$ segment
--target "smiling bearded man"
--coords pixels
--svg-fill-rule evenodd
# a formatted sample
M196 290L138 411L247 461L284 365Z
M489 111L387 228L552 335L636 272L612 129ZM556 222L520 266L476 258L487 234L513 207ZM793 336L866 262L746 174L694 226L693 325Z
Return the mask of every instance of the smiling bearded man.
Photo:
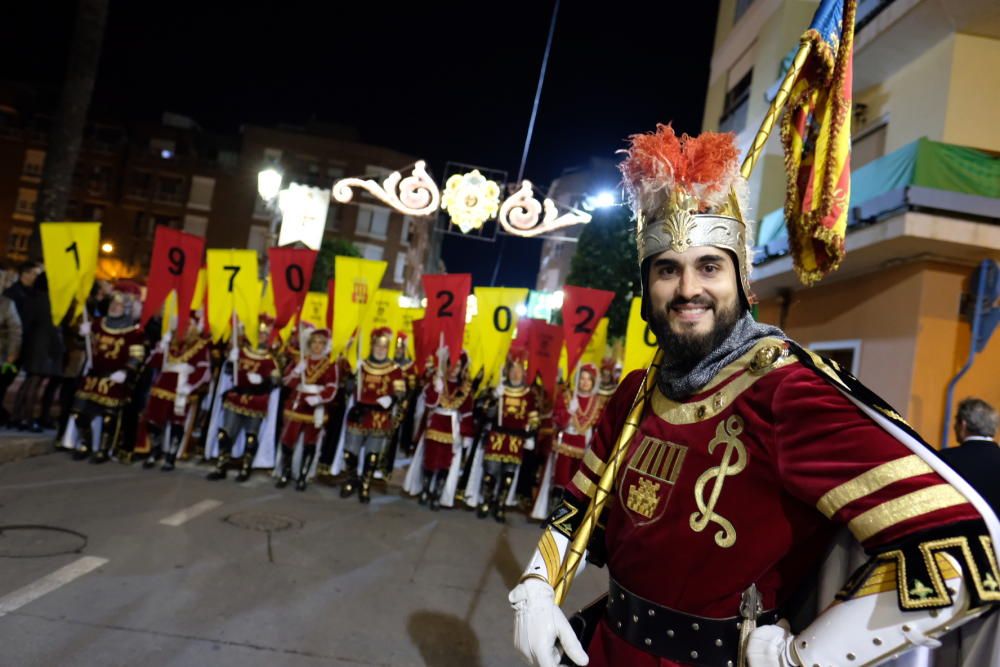
M610 401L582 461L519 583L508 596L515 611L515 645L526 660L542 667L555 667L562 651L577 665L644 667L774 667L878 664L915 645L935 645L935 638L1000 603L996 552L998 521L981 497L942 463L891 407L846 373L795 344L776 328L755 322L750 313L750 237L740 202L746 184L739 171L734 135L713 133L679 138L662 124L654 134L636 135L621 169L637 220L643 317L655 332L663 357L651 387L640 370L627 375ZM871 557L815 620L792 614L795 599L806 590L839 526L845 526ZM609 595L580 616L586 635L580 642L554 599L566 583L566 552L572 550L609 570ZM587 518L599 488L609 495L601 513ZM629 421L632 436L619 439ZM780 619L796 618L791 630Z

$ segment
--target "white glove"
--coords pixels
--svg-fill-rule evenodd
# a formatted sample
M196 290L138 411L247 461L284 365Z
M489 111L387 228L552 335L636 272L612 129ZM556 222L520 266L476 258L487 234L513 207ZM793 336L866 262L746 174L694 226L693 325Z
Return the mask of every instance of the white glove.
M293 370L293 374L300 375L305 372L306 368L306 363L303 361L299 361Z
M316 394L320 393L321 386L316 384L310 384L306 383L299 386L299 391L304 394Z
M172 332L168 330L168 331L163 334L157 346L162 346L161 349L166 349L169 345L172 340Z
M568 411L571 413L575 413L579 411L580 406L577 398L574 396L571 400L568 406Z
M435 375L433 379L433 388L436 393L441 394L444 388L444 384L440 376Z
M234 364L238 361L239 355L239 349L235 347L231 347L228 356L228 360Z
M314 407L321 403L321 397L317 395L310 395L305 398L305 402L311 407Z
M263 379L261 375L257 373L251 372L246 375L249 381L253 385L261 384Z
M471 448L473 442L473 438L469 436L463 436L462 439L462 448L466 450Z
M783 619L777 624L760 626L753 631L748 639L746 651L749 667L799 667L801 663L795 658L791 648L794 637L790 632L787 621Z
M561 609L554 603L554 592L549 583L530 576L511 591L508 598L515 612L514 640L515 648L529 664L539 667L557 667L560 661L561 651L556 645L557 640L568 657L577 665L588 665L589 659Z
M533 451L535 447L535 439L532 437L526 439L524 446L524 450L529 451Z
M88 319L88 321L83 321L79 326L79 334L82 336L88 336L91 332L91 323Z
M178 384L176 392L177 396L183 396L186 398L191 392L191 385L185 382Z
M123 370L119 370L112 373L109 377L110 381L116 384L120 384L125 382L127 378L127 373Z
M393 400L391 396L381 396L376 399L376 402L384 409L388 409L391 407Z

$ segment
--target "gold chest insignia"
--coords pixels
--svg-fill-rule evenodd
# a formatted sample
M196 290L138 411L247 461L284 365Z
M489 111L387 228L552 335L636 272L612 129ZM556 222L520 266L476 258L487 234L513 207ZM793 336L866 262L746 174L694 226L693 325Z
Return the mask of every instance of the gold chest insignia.
M680 474L688 448L677 444L663 441L647 436L637 447L630 460L619 485L619 499L635 525L644 525L652 523L661 518L665 510L675 483Z
M717 523L721 529L716 532L714 539L717 545L724 548L732 547L737 537L733 524L727 519L715 512L715 508L721 495L726 478L737 475L744 470L747 464L747 454L745 445L737 438L743 431L744 422L741 417L733 415L718 425L714 439L708 444L708 451L711 455L720 444L726 445L719 465L708 468L696 481L694 492L698 511L693 513L690 518L690 528L696 532L701 532L711 523ZM706 488L713 481L707 500L705 496Z

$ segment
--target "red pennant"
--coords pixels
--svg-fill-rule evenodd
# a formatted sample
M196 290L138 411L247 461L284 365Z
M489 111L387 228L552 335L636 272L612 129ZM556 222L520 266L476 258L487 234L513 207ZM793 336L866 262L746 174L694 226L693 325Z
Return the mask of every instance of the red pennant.
M422 276L424 289L427 297L427 305L423 319L426 344L437 350L443 333L445 344L449 351L449 366L455 366L461 354L464 333L467 301L471 288L471 274L436 274Z
M328 279L327 291L328 297L326 317L326 326L328 330L332 332L333 325L335 289L335 283L334 279Z
M564 289L564 295L562 309L562 326L567 350L568 372L572 374L577 362L585 350L598 324L606 313L615 295L614 292L567 285Z
M308 248L278 247L267 249L270 275L274 295L276 315L274 330L280 330L300 311L308 292L318 252Z
M148 277L147 294L140 318L140 325L144 327L150 317L160 310L170 292L176 289L178 308L178 334L183 335L187 328L191 304L197 283L198 273L204 259L205 238L160 225L155 230Z
M415 359L415 365L420 373L426 366L427 358L433 353L428 348L424 327L424 319L416 319L412 321Z
M530 327L530 333L528 337L529 359L529 377L533 383L536 373L541 377L544 389L550 395L554 394L558 373L559 361L563 340L563 330L557 325L551 325L542 320L534 320Z

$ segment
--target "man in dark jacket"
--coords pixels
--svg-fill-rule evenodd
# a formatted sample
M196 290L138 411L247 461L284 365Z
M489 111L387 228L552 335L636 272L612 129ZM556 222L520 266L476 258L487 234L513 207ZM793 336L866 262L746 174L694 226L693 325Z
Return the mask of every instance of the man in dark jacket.
M981 399L969 397L959 403L954 425L958 446L942 450L940 454L942 459L954 469L974 487L991 506L996 513L1000 514L1000 447L996 441L999 417L997 410Z

